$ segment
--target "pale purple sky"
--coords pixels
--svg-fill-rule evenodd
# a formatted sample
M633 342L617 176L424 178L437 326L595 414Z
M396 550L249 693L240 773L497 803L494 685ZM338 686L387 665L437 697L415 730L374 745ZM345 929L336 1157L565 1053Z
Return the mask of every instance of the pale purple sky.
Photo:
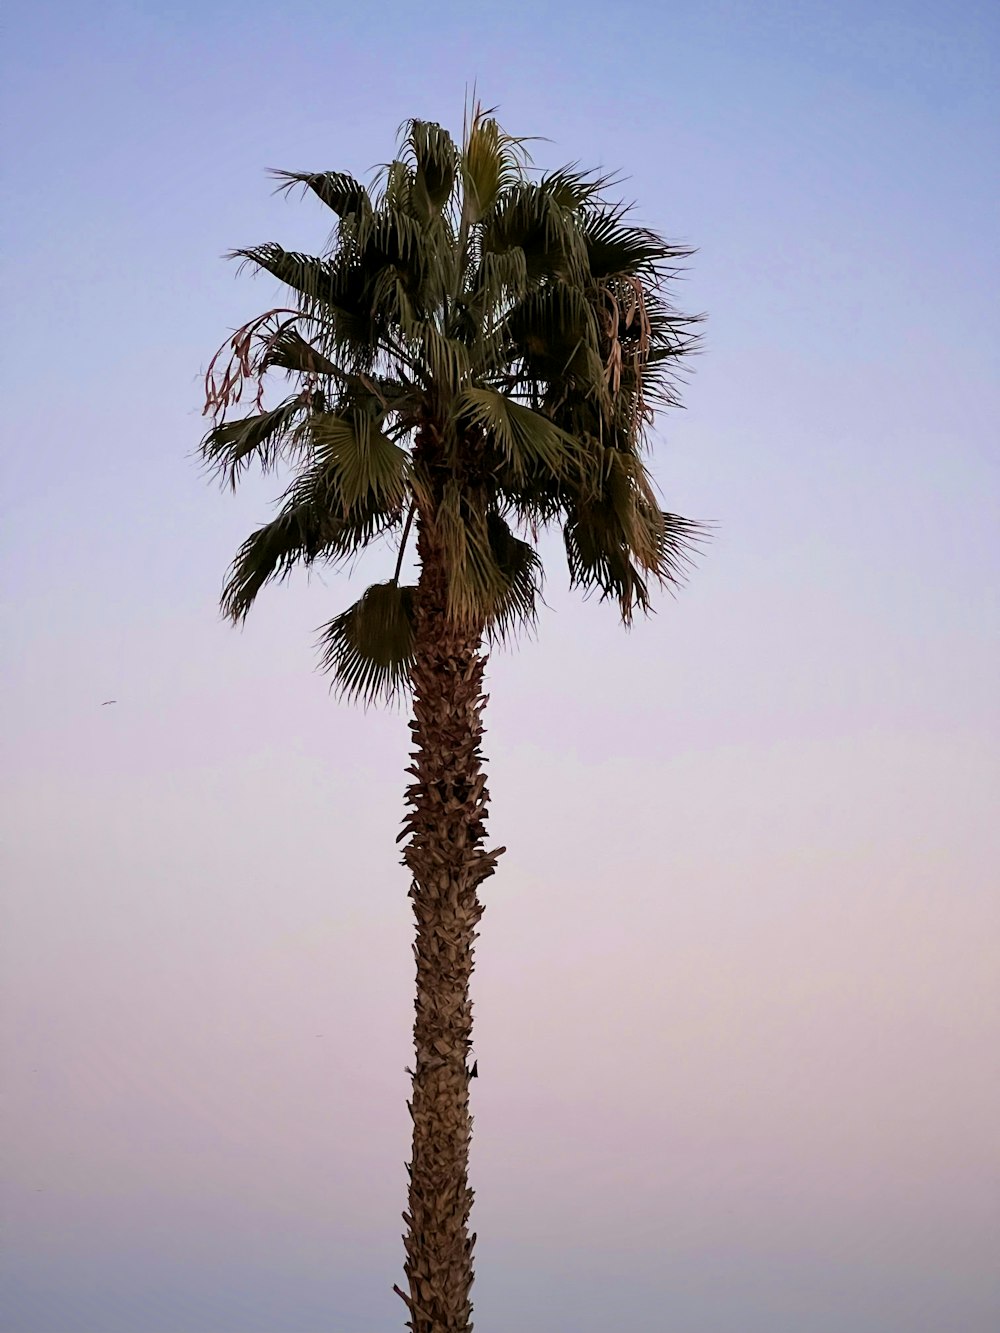
M571 599L555 546L538 640L491 662L489 732L494 839L511 849L488 886L475 986L479 1080L474 1086L478 1333L990 1333L1000 1325L1000 1206L997 831L997 16L979 3L437 4L19 3L4 31L5 309L2 355L5 486L4 1084L6 1096L4 1333L380 1333L403 1325L400 1279L412 969L406 880L396 848L408 737L403 716L341 709L314 668L314 630L351 597L345 576L302 579L265 595L241 635L218 621L216 594L237 541L266 514L273 487L253 483L235 500L206 485L192 456L201 431L198 374L223 336L276 293L218 258L228 248L269 240L321 248L330 221L318 205L274 197L264 168L365 170L386 159L407 115L460 125L465 84L474 78L513 132L547 136L536 157L622 169L642 220L699 247L682 299L711 317L685 411L658 423L656 472L669 508L720 525L690 588L626 636L609 608Z

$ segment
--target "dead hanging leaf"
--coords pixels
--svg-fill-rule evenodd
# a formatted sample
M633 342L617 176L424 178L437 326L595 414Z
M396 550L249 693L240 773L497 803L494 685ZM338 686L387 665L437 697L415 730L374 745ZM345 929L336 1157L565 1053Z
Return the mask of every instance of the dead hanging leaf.
M241 400L248 381L256 379L254 406L258 412L263 410L263 383L267 359L276 342L298 320L304 317L302 312L289 308L277 307L259 315L237 330L214 354L205 375L205 400L202 415L211 415L217 424L226 409ZM315 384L307 384L302 393L311 392ZM220 362L228 348L228 361ZM282 320L276 318L281 314L289 317ZM274 321L274 327L267 328L269 321Z
M631 275L614 275L598 284L597 291L601 306L598 317L601 331L608 346L604 359L604 380L611 394L616 397L620 391L623 371L627 364L632 373L635 391L635 413L638 418L650 419L651 415L643 397L643 368L648 358L650 346L651 325L645 300L645 291L641 280ZM629 335L627 348L623 347L622 331Z

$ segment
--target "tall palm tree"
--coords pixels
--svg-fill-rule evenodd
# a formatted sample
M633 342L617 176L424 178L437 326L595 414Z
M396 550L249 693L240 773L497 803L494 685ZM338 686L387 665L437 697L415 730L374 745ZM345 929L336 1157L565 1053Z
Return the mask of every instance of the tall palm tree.
M206 410L214 421L202 444L203 457L233 486L251 463L283 474L287 485L273 519L247 537L234 559L221 599L225 614L240 623L264 585L316 561L338 566L383 537L399 545L394 577L374 584L322 629L322 659L342 694L369 702L410 694L413 759L403 834L416 929L415 1059L410 1110L413 1126L405 1242L406 1303L412 1333L464 1333L471 1328L474 1235L469 1235L471 972L481 906L477 888L494 870L502 850L484 844L488 797L481 748L486 648L535 620L542 570L535 540L550 525L562 528L571 583L617 601L624 621L648 607L650 582L677 583L698 537L699 526L660 508L641 451L654 407L675 404L678 367L694 346L693 320L674 311L664 292L686 250L629 221L627 209L607 201L609 178L569 167L544 176L531 171L524 142L504 132L490 113L478 107L467 118L460 147L439 124L411 120L402 133L400 153L369 189L344 172L276 172L283 188L302 186L337 215L330 247L317 258L270 243L233 253L286 286L292 301L247 323L217 352L206 377ZM291 387L276 406L265 407L263 393L270 372L283 372ZM401 582L405 549L413 537L419 572L415 586ZM254 411L233 420L228 412L250 390Z

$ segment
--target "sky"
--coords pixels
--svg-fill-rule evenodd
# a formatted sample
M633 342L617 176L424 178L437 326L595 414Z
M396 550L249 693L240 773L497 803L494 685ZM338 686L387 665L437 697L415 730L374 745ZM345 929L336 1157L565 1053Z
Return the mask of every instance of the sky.
M405 715L340 707L316 669L315 628L353 600L346 574L313 576L266 593L240 633L220 621L217 596L235 546L269 511L273 482L225 495L199 467L200 377L219 342L278 293L221 258L229 248L271 240L315 251L330 229L319 204L273 195L267 168L367 170L391 157L399 124L412 115L458 128L471 82L513 133L536 135L535 160L616 169L640 220L696 248L677 300L709 318L683 410L657 420L653 469L668 508L717 527L687 587L626 634L608 606L572 596L554 544L538 636L490 660L488 730L493 839L510 849L487 885L475 982L477 1080L473 1087L477 1331L548 1333L987 1333L1000 1325L1000 1011L997 795L997 12L988 4L899 2L402 4L13 0L3 38L3 587L5 592L2 1020L5 1105L3 1333L383 1333L406 1319L391 1284L401 1279L412 989L408 887L397 849L408 738Z

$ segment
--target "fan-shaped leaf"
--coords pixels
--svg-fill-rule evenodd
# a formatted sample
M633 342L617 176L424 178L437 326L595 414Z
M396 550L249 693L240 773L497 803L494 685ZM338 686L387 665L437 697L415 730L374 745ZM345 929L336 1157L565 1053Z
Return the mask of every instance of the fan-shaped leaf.
M312 416L308 424L313 450L314 463L308 477L308 485L334 513L345 517L361 506L373 505L386 510L397 510L404 500L410 456L384 433L368 413L353 412L346 416L325 413Z
M544 191L536 184L523 182L509 188L501 195L483 227L482 245L484 250L503 252L515 247L524 251L528 275L537 281L561 275L582 284L587 280L586 249L576 213L560 204L555 194Z
M520 627L533 627L537 617L536 601L542 581L543 571L542 563L534 546L516 537L500 515L491 512L487 520L488 540L495 564L502 577L504 587L495 598L487 626L487 634L495 641L509 640Z
M236 622L243 621L264 584L274 579L281 580L288 576L297 563L310 563L325 545L328 526L312 505L301 503L285 508L275 519L255 531L243 542L232 564L222 595L222 608L225 615Z
M415 165L415 190L426 214L440 213L450 197L456 180L459 164L458 149L453 139L440 125L420 120L411 120L407 127L407 144Z
M618 600L623 618L628 624L635 609L649 611L650 607L646 574L663 584L681 585L708 531L705 525L666 512L635 507L627 526L610 519L608 513L595 506L580 508L571 513L563 528L571 583L588 591L599 591L602 600L613 597Z
M660 267L692 256L694 249L680 244L669 243L650 230L627 224L624 220L628 212L623 206L587 208L579 219L592 276L596 279L623 274L656 280Z
M366 704L390 700L406 687L413 658L413 608L414 588L391 581L372 585L354 605L333 619L321 630L322 668L332 673L338 693Z
M485 388L471 388L462 392L455 404L455 415L462 425L482 432L509 468L512 477L520 478L540 468L555 478L565 476L579 460L580 450L578 441L544 416L494 390Z
M462 168L465 193L464 215L467 223L474 224L483 219L504 191L512 188L522 179L528 158L524 145L526 140L507 135L489 113L477 108L467 132L462 155Z
M285 328L275 337L261 360L261 371L273 366L307 376L343 376L343 372L326 356L293 328Z
M314 304L330 303L334 292L335 267L328 261L296 252L289 252L273 241L258 246L232 251L231 255L264 270Z
M286 451L297 443L298 436L296 427L300 425L307 405L300 395L270 410L239 419L222 422L211 429L202 440L201 451L207 463L234 487L243 471L253 460L265 471L271 470Z
M303 480L299 479L288 494L285 504L273 520L254 531L241 545L228 574L221 599L223 613L237 623L244 619L262 588L271 581L285 579L298 564L308 566L318 561L336 564L357 554L378 536L398 526L401 520L401 512L373 507L355 509L347 519L333 516Z
M279 188L286 191L299 184L316 194L321 201L341 218L370 216L373 210L371 201L365 188L350 175L338 172L305 173L276 170L270 173L282 183Z
M598 353L599 334L593 298L587 289L564 281L555 281L533 291L509 312L504 322L503 333L511 342L531 375L543 381L559 383L561 391L576 384L585 392L598 392L603 382L603 366Z

